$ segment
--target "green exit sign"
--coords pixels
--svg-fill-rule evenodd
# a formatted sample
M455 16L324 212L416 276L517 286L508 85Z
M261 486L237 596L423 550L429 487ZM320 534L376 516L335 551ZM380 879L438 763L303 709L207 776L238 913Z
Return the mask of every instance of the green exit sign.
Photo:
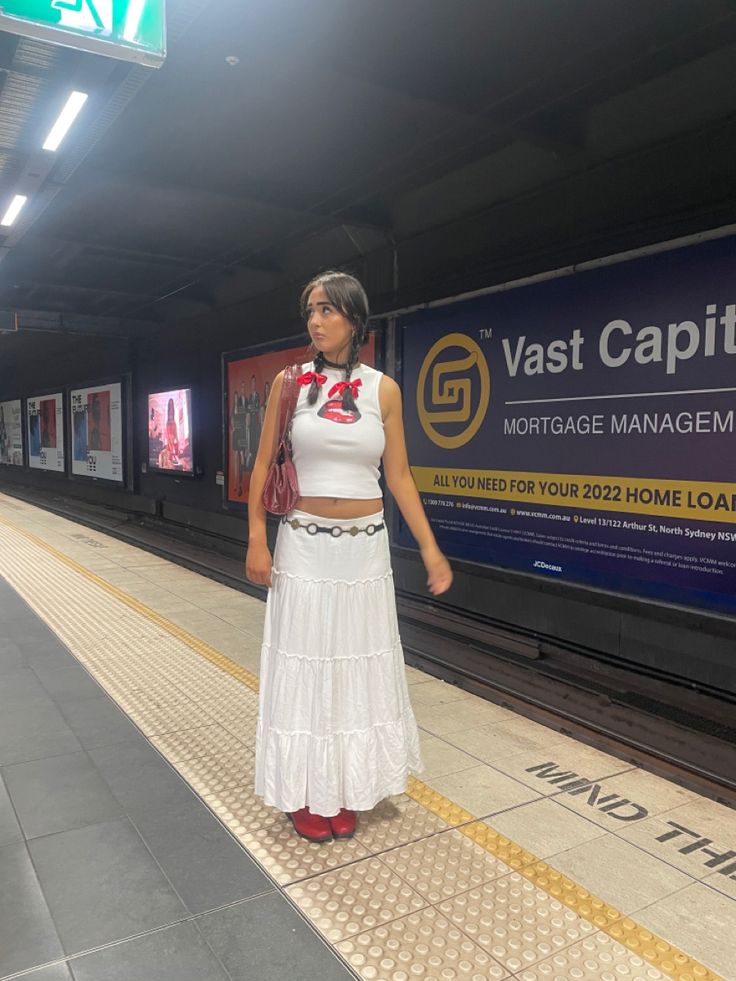
M0 29L25 36L156 67L162 64L166 55L165 0L0 0Z

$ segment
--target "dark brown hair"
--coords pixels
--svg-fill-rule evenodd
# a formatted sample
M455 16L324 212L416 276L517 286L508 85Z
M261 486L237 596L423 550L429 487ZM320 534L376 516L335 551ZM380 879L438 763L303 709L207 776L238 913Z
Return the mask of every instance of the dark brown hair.
M350 381L352 370L359 362L360 350L367 340L369 311L368 299L365 290L357 278L347 273L330 270L322 273L312 279L303 289L300 300L300 308L303 317L307 318L307 308L312 291L319 286L323 287L329 303L351 323L353 332L345 368L345 380ZM356 409L351 389L347 388L343 394L343 408L347 410ZM319 387L315 379L311 385L308 397L309 404L314 404L318 398ZM324 366L324 355L318 351L314 359L316 373L320 373Z

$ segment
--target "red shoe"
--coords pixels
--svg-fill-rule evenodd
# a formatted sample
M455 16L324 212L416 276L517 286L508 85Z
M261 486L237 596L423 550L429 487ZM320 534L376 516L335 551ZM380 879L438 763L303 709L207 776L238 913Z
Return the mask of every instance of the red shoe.
M307 806L297 811L287 814L299 836L311 842L326 842L332 840L333 835L329 819L311 813Z
M337 816L329 818L332 834L335 839L349 839L354 836L356 828L356 812L342 808Z

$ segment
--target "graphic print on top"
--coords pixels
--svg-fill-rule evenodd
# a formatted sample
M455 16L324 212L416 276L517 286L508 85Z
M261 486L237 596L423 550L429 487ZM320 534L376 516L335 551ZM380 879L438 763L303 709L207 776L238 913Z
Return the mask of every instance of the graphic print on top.
M354 424L362 417L357 405L350 409L344 408L342 400L344 390L349 387L352 391L353 399L357 400L361 383L361 379L350 382L339 382L332 386L328 393L328 399L318 412L319 417L341 424Z

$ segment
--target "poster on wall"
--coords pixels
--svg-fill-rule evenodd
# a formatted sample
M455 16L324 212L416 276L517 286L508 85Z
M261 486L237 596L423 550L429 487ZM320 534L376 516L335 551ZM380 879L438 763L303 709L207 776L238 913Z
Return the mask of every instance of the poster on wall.
M227 464L226 483L226 498L230 504L246 504L248 500L248 489L273 380L280 371L290 364L306 362L310 356L305 344L244 356L244 351L225 355L226 453ZM361 352L361 361L375 367L376 349L375 334L370 332L368 340Z
M19 467L23 465L22 426L22 408L21 399L0 402L0 464Z
M70 394L70 429L72 441L72 474L123 483L123 463L122 388L120 382L72 390Z
M556 579L728 613L736 610L736 244L729 238L413 313L399 320L407 440L414 477L442 548L451 556ZM397 520L397 543L415 548L410 532Z
M63 394L57 394L29 397L26 402L28 445L28 463L31 468L60 472L65 471L63 412Z
M163 392L150 394L148 398L148 468L165 472L193 475L194 471L193 456L192 388L181 388Z

